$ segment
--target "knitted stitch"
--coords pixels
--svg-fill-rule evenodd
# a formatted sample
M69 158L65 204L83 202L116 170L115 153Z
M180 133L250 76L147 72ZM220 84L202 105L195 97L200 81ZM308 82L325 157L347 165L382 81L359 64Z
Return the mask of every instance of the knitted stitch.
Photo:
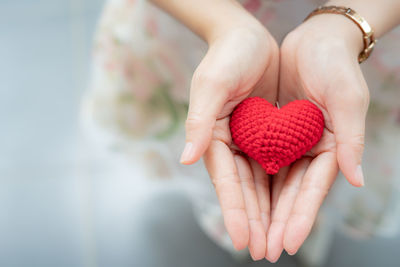
M324 127L324 118L322 113L317 106L307 100L298 100L291 102L280 109L275 107L267 101L259 97L253 97L246 99L239 104L233 112L230 121L230 129L234 143L246 154L257 161L265 170L269 174L276 174L280 168L289 165L308 151L319 141L322 135Z

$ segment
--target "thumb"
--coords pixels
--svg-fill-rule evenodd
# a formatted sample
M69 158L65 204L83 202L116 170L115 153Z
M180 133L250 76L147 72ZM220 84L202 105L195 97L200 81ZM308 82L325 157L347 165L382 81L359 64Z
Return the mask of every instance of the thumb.
M224 80L219 77L208 72L201 72L197 70L194 75L192 81L190 95L189 108L185 126L186 128L186 143L180 161L183 164L192 164L198 161L208 147L212 137L212 133L217 117L221 112L227 100L228 96L227 90L229 86Z
M365 127L365 122L369 101L369 95L367 86L360 72L360 75L353 75L351 79L345 82L346 86L342 86L340 91L336 91L332 101L331 108L328 107L328 111L332 120L337 147L337 158L340 169L350 184L359 187L364 185L364 179L361 164L364 147Z

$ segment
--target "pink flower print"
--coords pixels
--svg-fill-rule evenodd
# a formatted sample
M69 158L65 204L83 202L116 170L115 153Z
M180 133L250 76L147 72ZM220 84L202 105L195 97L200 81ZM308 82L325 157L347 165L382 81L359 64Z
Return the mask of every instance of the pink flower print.
M393 169L391 165L387 164L383 164L382 168L382 172L384 177L391 177L393 174Z
M154 37L158 35L158 31L159 31L157 22L155 18L150 16L150 17L147 18L145 26L146 30L150 36Z
M175 54L172 49L168 49L167 45L161 45L155 54L159 61L158 62L159 71L165 75L165 80L169 83L170 87L170 92L171 96L175 101L179 102L183 102L187 101L187 94L189 83L187 78L191 75L184 71L184 67L180 60L179 55Z
M398 124L400 127L400 108L398 108L395 116L395 120L396 124Z
M272 20L276 17L276 11L274 9L270 8L266 8L260 15L259 18L260 22L264 25L266 25Z
M243 3L243 7L249 11L251 13L255 13L260 9L261 5L261 1L259 0L248 0Z
M116 69L116 65L115 62L114 62L111 60L107 61L104 62L104 67L106 71L111 72L115 70Z
M380 73L385 74L393 74L394 77L400 77L400 65L396 62L393 59L392 50L384 51L382 49L376 48L372 54L370 59L371 63ZM395 79L396 82L400 84L400 79Z
M126 85L129 90L131 90L136 98L141 101L147 101L153 94L155 90L161 82L160 78L155 71L150 68L149 63L142 59L136 58L131 57L131 61L126 61L124 65L124 73Z
M139 55L128 45L123 45L114 51L113 59L115 63L119 68L119 73L121 81L125 88L129 90L133 93L134 97L141 101L145 101L149 99L153 94L155 89L158 87L161 82L159 75L151 66L151 61L156 59L153 57L145 55Z

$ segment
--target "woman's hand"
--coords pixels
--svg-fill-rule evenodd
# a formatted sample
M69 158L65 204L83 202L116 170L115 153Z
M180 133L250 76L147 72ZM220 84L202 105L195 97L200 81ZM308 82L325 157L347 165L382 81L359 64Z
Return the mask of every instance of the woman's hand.
M233 146L229 127L229 117L235 106L248 96L261 96L272 103L276 102L279 65L279 49L274 39L264 27L235 0L191 0L183 1L151 0L156 4L171 14L209 43L209 49L206 55L194 73L191 86L189 109L186 124L186 145L181 157L182 164L191 164L199 160L202 155L219 199L226 227L236 249L244 249L247 245L254 260L265 258L266 248L266 234L269 224L270 208L269 178L260 165L243 155Z
M238 152L232 143L229 126L229 117L235 106L250 95L263 97L272 103L276 101L278 73L279 50L275 41L261 25L254 28L243 27L234 29L222 35L211 44L207 54L197 69L193 77L190 95L190 102L188 116L186 123L186 147L182 157L182 163L190 164L198 160L205 152L204 161L216 190L220 203L226 227L235 248L239 250L248 246L253 259L257 260L265 257L266 249L266 233L269 225L270 205L269 178L259 164Z
M229 117L235 106L252 93L261 96L274 103L277 91L279 50L275 41L264 27L258 24L251 26L247 25L234 28L221 35L210 44L208 52L194 73L190 91L190 100L186 126L186 146L180 161L185 164L190 164L195 162L201 157L208 147L213 135L213 129L217 121Z
M261 259L265 257L266 243L266 232L268 228L270 211L269 206L270 199L268 177L263 170L257 163L238 153L232 143L229 126L229 117L235 106L250 95L264 97L272 103L276 100L278 76L279 49L275 41L263 26L255 22L233 28L220 35L210 43L208 52L196 70L191 84L189 109L186 124L186 146L181 159L181 163L188 164L196 162L205 152L204 161L216 190L220 203L226 227L236 249L242 249L248 246L253 259Z
M364 135L365 121L369 98L368 88L361 72L357 57L362 48L362 34L355 24L343 16L328 14L322 14L314 17L305 22L286 37L281 48L279 102L282 106L296 99L308 99L317 105L323 113L325 118L325 127L323 135L319 143L304 157L288 167L281 170L273 179L272 192L272 219L268 234L267 247L267 258L274 263L279 257L283 248L290 254L295 254L310 232L320 206L327 194L335 179L339 168L350 183L355 186L360 186L364 184L361 166L361 161L364 145Z

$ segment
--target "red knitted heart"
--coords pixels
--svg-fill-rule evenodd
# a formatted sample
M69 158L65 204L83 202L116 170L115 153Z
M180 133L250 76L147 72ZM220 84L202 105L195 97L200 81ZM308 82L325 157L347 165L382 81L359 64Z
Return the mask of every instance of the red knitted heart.
M276 174L281 167L289 165L308 151L319 141L322 135L324 127L324 118L322 113L317 106L307 100L297 100L290 103L279 109L274 106L264 99L256 97L246 99L239 104L233 112L230 121L230 127L233 140L236 145L245 153L250 157L256 160L265 169L268 174Z

